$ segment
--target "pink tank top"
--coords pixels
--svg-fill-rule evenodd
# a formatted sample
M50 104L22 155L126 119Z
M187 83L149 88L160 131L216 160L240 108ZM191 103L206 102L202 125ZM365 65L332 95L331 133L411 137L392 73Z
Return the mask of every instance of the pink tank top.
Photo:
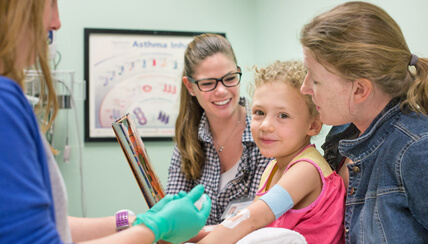
M334 171L330 167L320 153L315 149L314 145L308 145L301 153L296 156L288 166L284 173L293 165L301 161L309 162L317 168L323 183L322 191L316 200L309 206L302 209L291 209L267 226L268 227L275 227L284 228L296 231L303 235L309 244L314 243L344 243L344 227L343 222L344 218L345 196L346 192L342 178ZM275 170L276 160L272 160L264 171L257 194L257 198L267 193L266 188L267 184L273 176L272 172Z

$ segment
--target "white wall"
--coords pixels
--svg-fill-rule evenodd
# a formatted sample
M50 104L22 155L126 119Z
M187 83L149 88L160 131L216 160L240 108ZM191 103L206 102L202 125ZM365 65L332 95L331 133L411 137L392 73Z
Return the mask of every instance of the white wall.
M330 9L339 4L348 1L340 0L326 0L322 1L312 0L301 0L297 1L279 0L257 0L257 30L258 35L257 44L257 61L265 64L269 63L273 59L285 59L302 58L301 48L299 42L300 28L313 17ZM428 11L428 1L422 0L411 0L407 1L397 0L366 0L385 9L396 21L401 27L410 49L417 54L425 57L428 51L427 44L428 32L423 28L424 24L428 22L427 9Z

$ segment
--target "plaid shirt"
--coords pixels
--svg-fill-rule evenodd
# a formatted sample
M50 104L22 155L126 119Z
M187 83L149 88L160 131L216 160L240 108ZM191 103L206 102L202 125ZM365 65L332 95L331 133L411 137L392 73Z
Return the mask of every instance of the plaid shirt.
M176 145L172 156L167 185L167 194L176 194L180 191L189 192L195 185L202 184L205 188L205 193L208 194L212 201L212 209L206 225L213 225L221 223L221 216L228 205L230 201L247 197L254 198L259 186L259 182L263 173L265 168L271 159L262 156L252 137L250 128L251 118L251 114L248 103L245 98L241 97L239 104L246 107L246 127L242 137L243 151L237 173L234 179L227 183L223 189L219 189L220 174L220 160L213 143L208 121L204 112L202 115L198 131L199 139L203 144L205 153L205 164L203 169L201 178L196 180L187 180L181 169L181 155Z

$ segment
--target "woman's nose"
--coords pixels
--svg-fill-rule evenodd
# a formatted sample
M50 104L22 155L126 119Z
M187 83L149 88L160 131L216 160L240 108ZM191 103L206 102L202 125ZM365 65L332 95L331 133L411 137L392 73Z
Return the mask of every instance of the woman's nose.
M306 94L313 95L312 89L309 86L309 78L307 74L305 78L305 79L300 89L300 90L302 94Z
M223 93L227 91L228 89L228 87L224 86L222 82L218 82L216 87L215 90L217 92Z
M50 24L49 29L52 30L59 30L61 27L61 22L59 16L59 12L57 3L55 3L55 4L52 8L52 12Z

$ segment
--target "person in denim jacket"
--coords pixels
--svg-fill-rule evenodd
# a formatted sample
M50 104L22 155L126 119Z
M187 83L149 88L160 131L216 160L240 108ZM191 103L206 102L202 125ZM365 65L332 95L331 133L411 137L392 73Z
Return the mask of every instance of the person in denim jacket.
M428 171L428 59L420 58L410 52L399 26L384 10L372 4L364 2L347 2L336 7L331 10L316 17L302 28L301 35L305 64L309 71L301 90L305 94L310 94L320 113L321 122L334 126L324 145L325 157L333 168L343 177L347 192L345 218L345 239L347 243L428 243L428 182L426 178Z

